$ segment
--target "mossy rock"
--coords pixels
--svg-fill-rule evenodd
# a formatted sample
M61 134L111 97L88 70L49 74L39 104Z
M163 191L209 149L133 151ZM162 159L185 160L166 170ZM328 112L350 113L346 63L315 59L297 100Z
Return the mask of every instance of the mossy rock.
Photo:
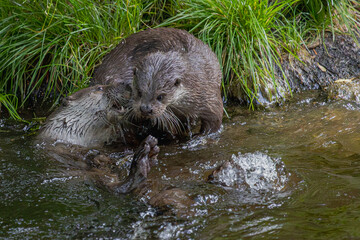
M338 99L350 101L355 102L360 105L360 79L358 78L353 78L351 79L339 79L335 81L329 86L327 90L328 96L329 99L333 99L337 100Z

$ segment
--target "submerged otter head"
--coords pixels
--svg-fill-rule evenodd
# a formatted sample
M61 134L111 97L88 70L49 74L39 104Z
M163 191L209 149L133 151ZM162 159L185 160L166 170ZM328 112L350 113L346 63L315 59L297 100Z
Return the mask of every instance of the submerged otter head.
M101 146L117 139L121 130L122 117L126 111L126 103L129 93L127 93L126 88L116 87L109 85L97 85L92 87L86 88L79 91L70 96L63 101L63 105L49 117L40 131L39 138L44 139L51 139L61 142L74 144L87 147Z
M133 98L132 101L132 116L138 119L149 119L154 125L157 124L162 130L180 131L181 123L177 115L182 112L180 107L183 98L187 92L183 81L185 77L187 67L182 55L177 52L156 52L148 55L139 63L137 65L134 70L134 79L132 89Z

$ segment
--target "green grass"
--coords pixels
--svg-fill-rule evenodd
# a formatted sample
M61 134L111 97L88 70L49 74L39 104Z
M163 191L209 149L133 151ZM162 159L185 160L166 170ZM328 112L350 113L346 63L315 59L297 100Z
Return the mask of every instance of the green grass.
M21 118L16 111L17 109L18 100L16 96L9 94L1 94L0 92L0 110L3 105L13 119L20 120L21 120Z
M345 0L334 0L334 5L327 1L315 0L292 0L270 1L236 0L193 0L187 2L185 9L175 16L166 20L163 24L187 29L209 44L217 55L223 67L224 76L223 89L225 96L230 95L245 100L252 108L255 103L267 104L278 100L278 97L284 98L291 94L291 90L284 75L281 79L275 75L275 65L281 69L281 57L284 52L290 53L296 57L297 51L306 45L306 41L311 41L328 30L335 31L334 21L347 26L351 30L356 22L351 12L355 3Z
M142 5L136 1L100 2L87 0L53 1L17 1L3 0L0 4L1 14L0 29L0 90L18 96L21 104L26 103L33 94L40 90L36 97L40 96L44 100L55 100L62 96L87 86L92 72L96 63L122 38L139 30Z
M275 67L281 67L281 56L285 51L295 56L299 49L306 47L306 43L324 35L325 31L347 31L351 34L357 34L352 29L359 27L359 3L354 0L273 0L269 1L241 0L141 0L96 1L92 0L1 0L0 5L0 93L2 105L12 113L16 113L18 98L20 107L35 101L34 99L55 102L61 97L88 86L94 68L101 60L104 55L109 51L123 38L142 29L161 25L187 29L210 45L217 55L224 71L223 92L225 96L237 97L252 107L257 103L267 103L292 94L286 80L282 80L275 75Z
M312 38L314 34L322 35L326 31L331 31L333 34L338 31L342 32L346 32L354 36L356 34L354 30L359 28L359 3L355 0L334 0L330 1L326 0L301 0L296 6L297 13L297 17L306 25L305 32L308 37Z

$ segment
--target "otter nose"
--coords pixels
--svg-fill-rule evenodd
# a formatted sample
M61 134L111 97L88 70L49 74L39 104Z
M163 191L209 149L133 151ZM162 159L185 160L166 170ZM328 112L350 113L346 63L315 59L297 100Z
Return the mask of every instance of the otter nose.
M150 115L152 112L152 108L148 105L144 104L140 106L140 110L143 115Z

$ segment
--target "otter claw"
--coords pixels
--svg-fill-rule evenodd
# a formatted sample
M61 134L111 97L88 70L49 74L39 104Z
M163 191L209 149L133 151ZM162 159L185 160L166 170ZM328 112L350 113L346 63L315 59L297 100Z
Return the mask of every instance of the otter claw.
M120 114L124 114L126 111L126 110L124 106L120 106L122 107L118 110L117 110Z
M157 156L160 151L160 149L157 145L153 147L149 153L149 157L152 158L153 156Z
M150 135L144 140L146 147L145 145L146 149L148 145L149 148L148 155L151 165L156 165L157 161L157 156L160 151L160 148L157 146L158 142L157 138L154 137Z
M156 138L151 135L149 135L144 141L152 147L155 147L158 143L158 142L157 138Z

